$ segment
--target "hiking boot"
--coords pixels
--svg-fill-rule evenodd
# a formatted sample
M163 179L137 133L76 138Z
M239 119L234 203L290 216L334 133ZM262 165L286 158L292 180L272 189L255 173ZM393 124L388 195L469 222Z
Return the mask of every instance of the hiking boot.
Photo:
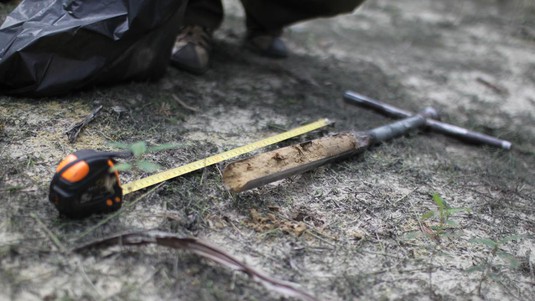
M182 28L175 42L172 52L170 61L172 65L182 70L195 74L200 75L204 73L208 70L210 62L210 55L212 40L212 32L206 28L196 25L189 25Z
M288 51L286 46L284 42L280 37L282 30L276 33L260 32L251 31L247 33L245 41L245 47L263 56L274 58L286 58L288 55Z

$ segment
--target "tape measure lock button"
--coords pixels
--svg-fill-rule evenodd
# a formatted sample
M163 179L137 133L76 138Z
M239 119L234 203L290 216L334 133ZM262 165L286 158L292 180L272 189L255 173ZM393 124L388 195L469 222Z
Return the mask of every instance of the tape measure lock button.
M121 153L103 152L99 152L92 150L81 150L69 155L59 163L50 186L49 199L62 215L72 218L82 218L95 213L107 213L115 211L121 208L123 193L120 184L119 176L117 172L110 172L110 167L113 167L115 162L114 158Z

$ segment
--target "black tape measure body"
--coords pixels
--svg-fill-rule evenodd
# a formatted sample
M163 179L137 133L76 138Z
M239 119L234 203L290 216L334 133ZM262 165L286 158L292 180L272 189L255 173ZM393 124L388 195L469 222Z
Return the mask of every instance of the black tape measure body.
M109 171L116 164L115 157L124 157L125 153L107 152L99 152L92 150L80 150L68 156L59 163L50 186L49 199L61 214L73 218L80 218L88 216L95 213L107 213L115 211L121 208L123 195L118 173Z

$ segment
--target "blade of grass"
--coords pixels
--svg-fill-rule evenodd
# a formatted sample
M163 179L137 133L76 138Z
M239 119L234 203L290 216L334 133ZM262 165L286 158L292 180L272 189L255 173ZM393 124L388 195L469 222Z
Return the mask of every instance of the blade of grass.
M56 235L49 229L48 228L36 214L32 212L31 214L30 212L30 216L35 219L38 224L45 233L62 253L66 253L68 251L67 250Z

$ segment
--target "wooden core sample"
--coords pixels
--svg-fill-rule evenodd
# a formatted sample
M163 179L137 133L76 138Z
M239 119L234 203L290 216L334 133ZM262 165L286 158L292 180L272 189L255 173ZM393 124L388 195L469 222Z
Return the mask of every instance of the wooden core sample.
M299 144L289 146L264 153L245 159L231 163L223 170L223 180L226 187L232 192L239 192L254 188L298 173L304 172L324 164L330 161L344 157L355 153L369 145L369 138L366 136L358 136L349 132L344 132L332 136L320 138Z

